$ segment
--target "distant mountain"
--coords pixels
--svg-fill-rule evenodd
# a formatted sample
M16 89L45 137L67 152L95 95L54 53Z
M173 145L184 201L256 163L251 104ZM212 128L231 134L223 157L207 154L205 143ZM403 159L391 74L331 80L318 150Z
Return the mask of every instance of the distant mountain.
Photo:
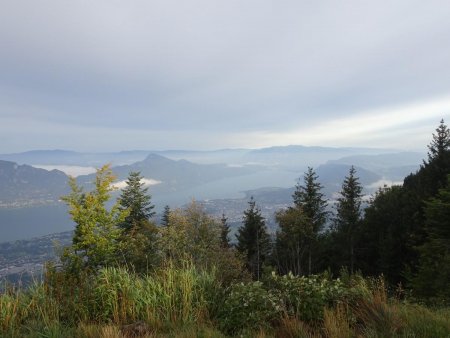
M130 165L116 166L112 168L119 181L126 179L131 171L140 171L142 176L157 183L152 188L152 193L156 194L160 192L167 193L197 187L210 182L232 177L248 175L257 172L262 167L254 166L233 167L225 164L198 164L190 162L186 160L172 160L156 154L150 154L142 161L137 162ZM78 181L83 185L87 185L92 182L95 174L78 176Z
M20 153L0 154L0 160L12 161L20 164L39 165L57 165L90 166L98 167L106 163L111 163L115 166L129 164L144 160L150 154L157 154L175 160L183 159L200 164L226 163L228 164L243 165L254 162L265 165L304 168L308 166L316 166L327 161L353 155L376 154L389 153L393 150L364 148L341 148L292 145L288 146L280 146L257 149L223 149L208 151L182 150L166 150L162 151L146 150L137 150L103 153L86 153L62 150L37 150Z
M340 191L344 178L349 174L350 165L330 164L320 165L315 171L318 176L319 176L318 181L322 184L324 188L322 192L328 196L328 198L332 198L334 194ZM262 188L245 191L245 199L247 200L252 196L259 202L267 205L274 204L292 204L292 196L295 190L295 187L286 188L274 187L265 187ZM368 170L359 167L355 167L357 176L360 182L365 188L364 193L368 194L372 193L376 188L371 186L380 180L381 180L381 176ZM301 184L304 184L301 177Z
M335 185L337 184L341 185L344 179L349 173L351 165L343 164L325 164L317 167L316 172L319 177L319 181L324 185ZM359 179L360 183L364 186L372 184L378 181L383 177L373 172L363 168L355 166L356 174Z
M143 159L151 152L147 151L128 151L108 153L85 153L62 150L36 150L20 153L4 154L0 154L0 159L3 160L12 161L20 164L39 165L62 165L85 166L90 166L99 167L107 163L112 163L117 165L122 164L129 164Z
M326 163L331 164L342 164L358 166L377 173L388 179L395 181L402 181L404 177L417 170L418 170L423 160L427 156L423 153L415 152L398 152L396 153L369 155L357 155L345 157L337 160L331 160Z
M360 148L340 148L326 147L291 145L292 146L272 147L253 150L243 156L247 162L253 162L262 164L292 168L299 168L303 169L309 166L315 167L330 160L339 159L346 156L366 154L376 154L393 152L392 150L382 149Z
M19 165L13 162L5 161L0 160L0 206L20 206L27 205L46 204L56 202L60 196L65 194L69 191L67 182L68 178L63 172L56 170L49 171L32 167L28 165Z

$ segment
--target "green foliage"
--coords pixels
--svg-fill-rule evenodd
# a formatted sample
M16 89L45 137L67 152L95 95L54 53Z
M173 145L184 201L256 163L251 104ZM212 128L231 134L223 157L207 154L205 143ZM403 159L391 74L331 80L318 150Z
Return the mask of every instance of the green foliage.
M440 309L430 309L422 306L410 304L402 304L397 306L397 313L403 323L403 327L401 331L400 337L434 338L449 337L450 335L450 308Z
M255 279L259 280L261 276L262 267L270 252L271 247L270 242L270 238L266 227L264 218L262 217L260 209L256 207L256 203L251 196L248 209L244 211L243 226L239 228L236 237L238 242L237 245L237 250L241 253L246 256L246 263L249 270Z
M105 205L111 196L111 192L115 189L112 184L115 178L109 166L106 165L96 171L95 188L92 192L87 193L83 193L81 188L77 186L74 178L70 178L70 184L72 191L68 196L63 197L63 199L69 207L69 212L73 220L76 224L72 246L65 249L62 260L66 268L75 272L84 269L96 270L100 267L116 264L117 260L117 253L120 249L119 240L122 231L117 225L123 222L128 215L128 210L121 210L118 203L114 204L110 211Z
M76 280L70 278L70 274L52 268L44 283L37 283L29 290L13 290L0 296L0 337L132 337L133 328L139 328L149 337L188 337L192 336L221 337L225 334L250 336L319 337L324 333L329 337L362 337L447 337L450 333L449 309L428 309L422 306L400 303L394 299L388 300L383 282L367 280L357 275L343 275L341 280L332 280L327 275L303 277L271 275L261 282L236 283L224 288L215 273L197 269L192 263L186 262L180 266L169 262L148 275L137 275L122 268L109 267L100 269L96 275L85 274Z
M361 231L358 237L358 246L360 257L358 263L358 267L366 274L376 276L383 273L387 280L394 284L405 282L404 276L405 260L409 257L415 256L411 246L412 223L408 221L411 217L411 209L414 202L410 193L400 186L382 187L376 194L366 209Z
M169 226L170 214L170 208L167 204L164 208L164 212L163 213L161 225L166 227Z
M340 254L343 258L342 265L348 266L353 274L356 256L355 251L355 243L357 234L360 228L361 220L362 185L361 185L357 176L355 168L352 166L349 171L349 175L345 178L340 192L340 196L337 201L335 224L336 240L339 247L340 245Z
M154 208L154 206L151 202L151 197L148 193L148 187L144 187L143 178L140 174L140 172L130 172L130 173L126 182L126 186L122 191L119 200L121 210L129 212L125 219L120 225L124 229L125 233L129 233L134 228L139 228L155 215Z
M163 222L165 226L158 228L148 220L153 214L150 197L143 187L139 173L131 173L119 202L111 208L106 207L111 196L114 178L108 165L98 170L94 190L85 194L71 178L72 193L64 198L76 226L72 244L61 257L62 266L47 265L44 281L24 290L6 289L0 296L0 337L120 337L136 335L133 328L142 325L145 335L155 337L222 336L219 327L224 333L248 336L316 337L441 337L450 336L449 308L433 309L389 298L383 279L365 278L353 272L357 267L374 276L385 272L390 282L404 281L405 271L410 271L414 295L434 305L447 305L450 298L449 280L450 276L450 183L445 185L450 169L450 132L442 120L429 147L428 159L417 173L405 178L404 186L380 189L367 209L363 221L360 214L362 189L353 166L343 183L333 232L320 232L326 215L321 187L313 170L309 168L304 177L304 186L298 184L293 197L295 206L277 214L280 229L277 235L276 257L280 271L293 271L287 275L263 274L270 249L270 240L263 217L252 198L244 215L244 225L238 232L238 251L228 245L229 229L224 215L221 222L210 217L195 202L185 209L171 210L166 206ZM332 279L330 274L297 276L311 270L311 262L332 267L337 271L340 266L349 266L350 272L342 269L340 279ZM244 260L256 281L252 283L244 268Z
M119 201L121 210L129 213L123 222L118 225L123 229L120 239L121 245L120 258L123 264L130 266L136 271L144 273L158 264L157 246L156 244L158 232L155 224L149 220L156 213L153 212L154 206L151 202L151 197L148 193L148 187L144 188L144 184L142 181L142 177L139 172L131 172L126 182L126 186L122 191Z
M319 251L318 237L327 219L328 214L326 210L327 202L324 195L321 193L322 185L317 181L318 177L312 168L309 167L303 178L303 185L299 182L292 197L294 202L294 206L278 212L276 218L279 228L276 240L276 260L279 272L283 273L292 272L297 275L306 274L311 274L315 266L318 267Z
M413 281L413 287L418 296L425 298L433 302L445 302L450 303L450 203L450 175L447 188L441 189L436 197L426 202L425 211L427 240L420 248L420 263L418 271Z
M0 326L1 332L10 332L14 330L18 323L20 323L22 319L22 312L20 307L21 303L21 294L15 293L7 293L0 296Z
M229 237L230 228L227 222L227 218L226 218L224 213L222 214L221 223L221 233L220 237L222 246L226 248L228 248L231 246L230 242Z
M302 209L305 214L311 221L313 225L313 231L315 235L322 230L327 218L327 213L326 209L327 203L325 196L321 191L323 187L318 181L318 177L313 168L309 167L307 171L304 175L303 182L304 186L299 183L296 185L296 189L293 195L294 206Z
M402 283L406 285L417 272L417 266L433 265L432 261L419 263L419 258L423 250L418 250L427 242L426 217L426 202L435 196L440 188L445 186L447 176L450 172L450 132L442 120L429 146L428 161L424 162L419 171L405 178L403 186L399 186L381 189L375 196L366 210L361 232L358 241L358 246L360 258L356 265L366 274L376 275L383 273L392 284ZM428 288L428 278L423 285L423 289L438 290L434 287Z
M169 264L163 268L159 269L152 274L141 277L131 274L124 269L106 268L101 270L95 282L95 315L104 322L112 319L114 323L125 323L140 320L156 324L200 322L208 315L208 311L211 301L207 296L212 294L210 290L217 287L216 279L213 273L202 272L197 270L191 263L186 262L182 268Z
M331 280L325 275L312 275L307 277L303 276L296 276L289 274L281 276L274 274L265 282L272 288L278 291L284 305L284 311L290 316L294 316L302 320L309 321L320 321L323 317L323 311L326 306L331 306L338 301L344 298L345 291L343 283L339 280Z
M432 141L428 147L429 150L428 155L428 164L436 160L436 159L443 160L446 152L450 151L450 131L442 118L439 125L436 130L436 134L433 134L433 138Z
M228 283L245 277L244 269L242 261L233 248L223 247L221 240L221 224L216 220L205 213L201 206L193 201L186 209L177 209L170 212L169 220L170 226L160 228L159 249L162 255L163 259L168 259L175 265L181 265L187 260L192 261L197 268L209 271L216 269L219 276L224 283Z
M315 237L314 230L314 225L301 207L293 207L280 211L276 214L276 220L279 225L279 229L276 236L276 253L275 258L277 262L278 269L283 273L291 272L296 275L304 274L307 271L304 266L305 261L304 257L310 248Z
M283 304L279 294L276 290L269 290L265 288L262 282L258 281L254 281L246 284L242 283L232 285L229 289L227 298L224 302L219 315L220 319L220 326L226 333L236 333L244 329L256 330L269 328L273 323L279 319L283 310Z

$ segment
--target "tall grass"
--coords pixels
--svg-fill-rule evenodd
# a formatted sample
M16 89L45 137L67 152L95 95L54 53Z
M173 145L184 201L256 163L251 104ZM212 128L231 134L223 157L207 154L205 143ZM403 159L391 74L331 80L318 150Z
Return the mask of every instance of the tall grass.
M343 337L350 338L355 337L355 332L353 331L350 318L351 318L348 307L344 304L340 303L333 308L327 308L324 310L323 329L324 334L328 338L339 338Z
M19 293L15 293L11 294L5 294L0 297L0 326L1 332L10 332L20 324L22 317L21 296Z
M97 320L106 321L110 319L113 323L120 324L132 322L139 320L144 320L156 326L160 326L169 323L185 324L191 322L201 322L207 320L209 303L206 295L210 289L216 287L216 281L212 272L198 272L191 263L185 263L184 268L176 268L169 262L165 267L160 269L151 275L143 277L132 275L123 269L111 268L101 270L98 277L95 290L96 307L94 312L98 314Z
M357 277L353 282L326 281L315 278L297 280L291 276L276 282L241 283L223 287L213 270L205 271L199 270L189 261L176 266L170 262L148 275L138 275L121 268L105 268L92 275L71 276L54 270L50 271L44 282L36 282L31 288L24 290L10 290L0 295L0 337L167 337L223 337L227 334L248 337L420 337L450 337L450 309L432 309L388 298L384 284L381 279L374 283ZM301 311L293 311L289 298L291 293L300 306ZM317 310L316 296L324 306L321 312ZM304 315L305 311L313 311L314 319ZM324 295L333 301L321 301ZM327 296L331 290L335 295Z

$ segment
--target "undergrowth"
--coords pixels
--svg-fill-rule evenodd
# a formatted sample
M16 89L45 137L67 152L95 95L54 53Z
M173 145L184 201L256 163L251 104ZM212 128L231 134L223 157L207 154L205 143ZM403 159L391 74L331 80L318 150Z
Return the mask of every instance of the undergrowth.
M413 337L450 337L450 308L434 309L389 297L382 279L370 280L355 275L341 279L331 279L327 274L305 277L269 275L259 282L238 282L224 286L212 268L208 272L199 270L188 261L181 266L169 263L147 275L138 275L121 268L103 268L98 273L74 276L49 267L44 281L22 290L9 289L0 295L0 337L238 337Z

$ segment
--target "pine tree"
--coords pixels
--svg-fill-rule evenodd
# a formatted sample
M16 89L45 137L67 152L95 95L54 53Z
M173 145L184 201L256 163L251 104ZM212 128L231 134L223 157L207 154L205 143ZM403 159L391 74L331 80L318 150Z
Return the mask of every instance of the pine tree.
M428 198L437 194L440 189L446 186L447 180L447 176L450 172L450 131L443 121L445 120L441 120L440 124L436 130L436 134L433 134L433 138L428 148L429 149L428 156L428 162L424 163L423 174L423 189L428 196L423 196L423 198Z
M313 168L309 167L307 171L304 175L303 184L302 186L300 182L296 185L296 189L293 195L293 199L295 206L302 208L307 217L309 217L313 223L315 233L321 231L327 219L327 213L326 209L327 203L325 196L321 191L324 187L317 181L318 177Z
M131 265L138 272L146 272L150 266L155 265L157 261L156 246L157 229L155 224L149 220L155 215L154 206L151 202L151 197L148 193L148 187L144 187L143 178L139 172L130 172L124 188L119 199L121 209L130 212L124 221L120 225L123 230L123 233L120 240L122 244L121 257L122 263L127 266Z
M443 118L440 122L440 124L436 130L436 134L433 134L433 139L430 145L428 145L429 152L428 153L428 164L434 160L442 158L445 154L445 153L449 151L450 147L450 131L445 124Z
M303 180L303 186L300 182L296 185L296 189L292 197L293 197L294 204L297 208L301 208L302 211L312 224L312 233L310 238L311 240L308 246L308 271L311 275L312 267L312 256L313 248L317 243L317 236L322 229L326 222L328 214L326 210L327 202L324 194L320 191L324 188L318 181L318 177L313 168L309 167L304 175Z
M270 238L266 227L264 218L262 217L260 209L256 207L256 204L252 196L249 202L248 201L249 207L244 213L243 222L243 226L239 228L236 237L238 242L237 245L237 250L246 256L247 266L255 279L260 280L262 266L268 255L270 250Z
M227 218L226 218L224 213L222 213L221 224L221 235L220 235L222 247L227 248L228 248L230 247L230 243L228 235L229 235L230 230L229 226L227 222Z
M130 232L133 228L137 227L138 228L149 221L149 219L155 215L154 208L154 206L151 202L151 197L148 193L148 187L144 187L143 178L140 174L140 172L130 172L126 182L126 186L123 190L119 199L122 210L129 210L129 214L121 225L125 232L126 233Z
M164 208L164 210L163 215L161 220L161 224L166 227L169 226L170 216L171 211L169 206L167 204Z
M360 184L359 179L356 175L356 171L353 165L351 167L348 175L344 180L336 208L337 212L335 220L336 231L344 247L344 257L349 256L350 273L354 273L355 257L355 241L357 233L361 224L362 184Z

